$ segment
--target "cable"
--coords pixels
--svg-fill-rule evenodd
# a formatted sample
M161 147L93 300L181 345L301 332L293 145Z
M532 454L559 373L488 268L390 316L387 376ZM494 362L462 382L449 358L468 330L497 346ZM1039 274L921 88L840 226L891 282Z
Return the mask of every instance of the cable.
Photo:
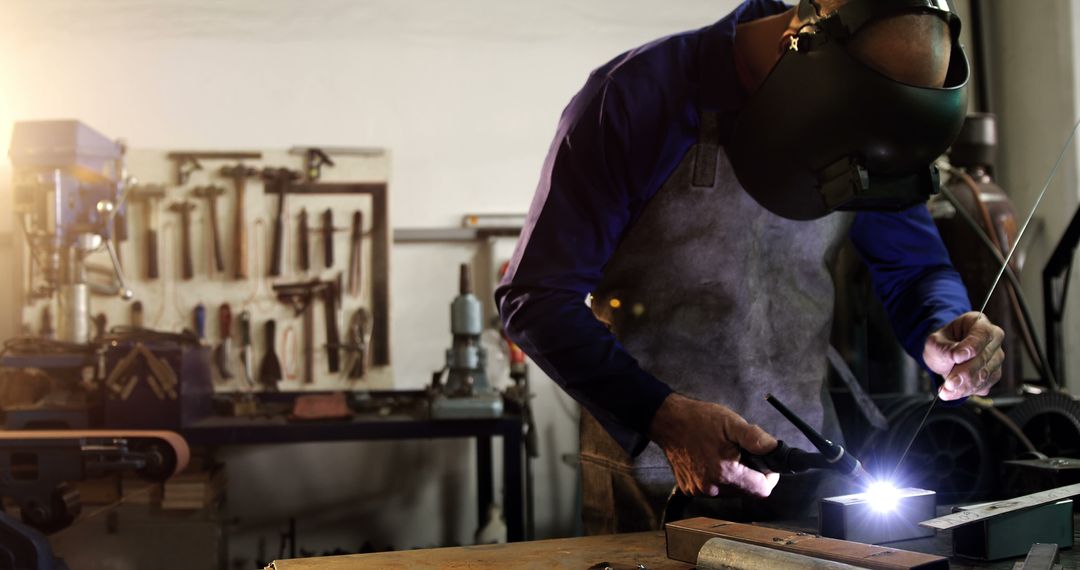
M972 396L967 401L968 404L988 412L1004 425L1009 431L1013 433L1029 452L1037 456L1044 455L1039 452L1034 444L1013 419L999 410L990 399L978 396Z
M1021 333L1028 355L1041 377L1045 377L1044 370L1049 366L1046 358L1039 355L1038 346L1031 332L1034 328L1033 322L1023 317L1019 298L1023 293L1018 281L1010 266L1009 286L1007 290L1010 300L1010 305L1020 324ZM983 222L995 249L1003 254L1006 250L994 229L994 225L988 209L982 199L979 187L972 177L962 170L950 167L949 173L962 180L970 191L973 199L982 214ZM979 238L986 235L977 224L971 225L975 222L966 217L965 220L977 234L981 234ZM1004 263L1004 258L996 255L999 263ZM954 207L961 209L960 205L953 200ZM990 246L984 241L984 245Z
M1022 225L1016 239L1016 242L1010 250L988 293L979 313L984 312L987 304L1002 276L1008 268L1008 264L1016 250L1022 238L1034 216L1062 162L1065 155L1080 126L1080 120L1078 120L1072 129L1046 179L1040 192L1025 221Z
M968 225L972 227L979 239L1002 265L1007 269L1003 272L1010 284L1017 292L1021 292L1018 281L1014 273L1008 268L1004 258L999 250L993 244L979 225L959 203L954 195L943 185L940 192L955 208ZM1038 359L1032 359L1036 368L1041 368L1041 376L1054 391L1059 391L1060 387L1053 373L1045 364L1048 360L1035 335L1032 317L1025 298L1021 293L1017 298L1022 317L1032 334L1033 348Z

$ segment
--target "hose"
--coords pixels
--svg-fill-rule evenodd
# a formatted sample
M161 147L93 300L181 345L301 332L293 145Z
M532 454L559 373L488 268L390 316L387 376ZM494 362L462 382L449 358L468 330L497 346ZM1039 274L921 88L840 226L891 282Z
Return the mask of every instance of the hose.
M1027 321L1022 314L1018 297L1018 289L1014 282L1010 279L1007 289L1012 309L1019 323L1021 336L1025 344L1025 348L1033 364L1041 376L1046 376L1043 372L1047 367L1047 360L1040 356L1038 360L1036 356L1038 352ZM971 176L962 170L957 169L953 174L958 176L970 191L974 202L980 211L988 236L998 252L1005 256L1007 249L1002 243L996 231L993 231L994 225L988 209L982 198L977 184ZM998 263L1004 263L1003 259ZM1009 271L1013 271L1010 266Z
M1015 295L1017 303L1014 308L1019 310L1020 316L1032 338L1032 346L1028 348L1034 352L1030 356L1040 375L1054 391L1060 391L1060 387L1055 376L1046 364L1048 360L1038 341L1035 339L1033 321L1028 305L1020 287L1018 279L1009 267L1005 266L1005 258L979 225L962 206L951 192L946 187L942 186L941 193L955 208L962 218L972 229L980 240L997 261L1005 267L1004 273Z

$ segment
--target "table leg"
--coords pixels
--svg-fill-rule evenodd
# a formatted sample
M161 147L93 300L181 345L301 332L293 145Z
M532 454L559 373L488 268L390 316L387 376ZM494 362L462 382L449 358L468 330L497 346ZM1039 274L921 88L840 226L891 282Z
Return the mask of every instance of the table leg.
M476 437L477 488L478 530L486 524L489 507L493 501L494 494L493 487L493 478L492 439L491 435L481 435Z
M507 527L508 542L515 542L524 540L524 510L522 462L523 458L523 445L521 428L519 424L515 424L512 428L505 431L503 435L504 483L504 506L503 510Z

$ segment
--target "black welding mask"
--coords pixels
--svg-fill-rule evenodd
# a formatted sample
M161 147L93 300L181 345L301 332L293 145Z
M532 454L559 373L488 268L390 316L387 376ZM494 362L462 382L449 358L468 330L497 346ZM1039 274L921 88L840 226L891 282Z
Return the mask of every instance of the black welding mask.
M938 173L933 164L957 136L965 118L967 103L968 62L959 41L960 19L945 0L851 0L823 17L815 0L802 0L797 8L806 25L790 39L786 50L738 115L726 151L739 182L756 201L777 215L796 220L816 219L836 210L870 210L897 211L925 201L940 188ZM917 86L893 80L847 52L846 43L873 20L907 13L923 13L942 18L950 26L952 50L943 88Z

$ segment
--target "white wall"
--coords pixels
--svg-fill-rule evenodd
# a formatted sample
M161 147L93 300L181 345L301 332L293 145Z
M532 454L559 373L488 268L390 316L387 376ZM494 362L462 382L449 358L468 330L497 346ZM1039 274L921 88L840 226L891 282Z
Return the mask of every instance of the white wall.
M983 1L991 20L989 40L993 69L994 110L999 118L999 181L1012 197L1021 223L1030 210L1074 124L1080 116L1080 56L1080 39L1076 32L1080 23L1080 5L1079 1L1033 0L1022 2ZM1036 215L1036 220L1042 223L1041 232L1033 225L1021 246L1028 252L1022 276L1024 287L1036 318L1039 338L1044 338L1042 310L1041 272L1051 249L1057 242L1080 202L1076 160L1080 153L1079 139L1069 150ZM1080 329L1080 279L1073 279L1070 286L1064 328L1066 347L1077 345ZM1080 391L1080 351L1065 349L1066 376L1073 393Z
M408 2L389 0L113 0L0 0L0 144L5 149L13 120L77 117L103 132L142 148L282 148L297 144L383 146L392 149L391 212L395 227L454 226L465 212L525 212L560 111L593 68L626 49L665 34L706 25L729 11L736 1L683 0L661 4L644 0L553 1L528 3L491 0ZM302 547L312 549L357 547L365 539L402 548L469 542L475 527L471 446L464 442L410 442L245 448L230 450L230 507L240 520L233 553L252 559L256 535L266 536L273 556L281 518L298 513ZM448 338L447 304L454 293L456 265L477 255L474 247L401 245L392 253L393 345L399 387L420 387L441 364ZM539 537L565 535L573 530L575 474L557 458L576 449L576 409L547 378L537 377L535 382L543 455L536 467ZM15 332L11 302L0 302L0 338ZM0 160L0 199L10 203L10 171L7 159ZM0 232L11 231L11 220L0 215Z

